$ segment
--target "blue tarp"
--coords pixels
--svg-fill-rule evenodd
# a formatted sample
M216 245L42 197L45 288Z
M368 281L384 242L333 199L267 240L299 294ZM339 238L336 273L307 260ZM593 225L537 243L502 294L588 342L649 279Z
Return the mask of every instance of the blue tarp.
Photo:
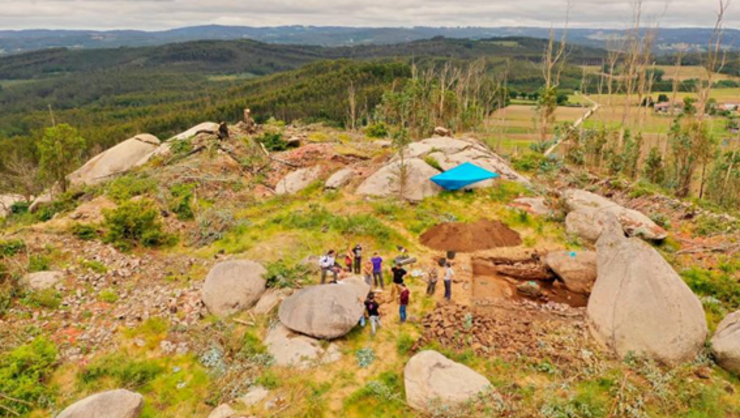
M431 181L448 190L457 190L469 185L486 180L499 177L499 175L475 165L471 163L464 163L450 170L430 178Z

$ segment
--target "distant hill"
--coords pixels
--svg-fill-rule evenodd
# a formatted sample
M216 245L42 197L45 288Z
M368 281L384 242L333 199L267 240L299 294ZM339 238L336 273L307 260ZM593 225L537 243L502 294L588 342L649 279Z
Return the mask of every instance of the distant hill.
M292 44L324 46L383 45L423 40L441 36L456 39L481 39L516 36L521 37L547 38L549 29L533 27L501 27L495 28L473 27L435 27L377 28L294 26L264 27L249 27L208 25L153 32L128 30L108 31L62 30L38 30L0 31L0 53L7 54L52 48L109 48L164 45L169 43L202 40L228 40L247 39L276 44ZM656 44L656 51L670 52L681 46L686 46L690 49L701 50L707 45L712 30L707 28L662 28L659 32ZM622 30L596 29L570 29L569 34L570 41L577 44L604 48L607 39L623 34ZM740 30L726 29L725 44L734 48L740 48Z

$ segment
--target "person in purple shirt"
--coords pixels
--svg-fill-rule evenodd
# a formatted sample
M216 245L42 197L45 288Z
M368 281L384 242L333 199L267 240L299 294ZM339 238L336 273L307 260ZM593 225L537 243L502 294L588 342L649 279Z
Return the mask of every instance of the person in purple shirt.
M383 260L376 251L371 259L373 267L372 275L373 277L376 290L378 286L382 289L384 289L384 284L382 272L382 266Z

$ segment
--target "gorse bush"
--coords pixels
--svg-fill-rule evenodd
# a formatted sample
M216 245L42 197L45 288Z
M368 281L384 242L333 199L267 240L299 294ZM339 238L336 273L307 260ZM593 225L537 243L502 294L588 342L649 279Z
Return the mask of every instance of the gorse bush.
M51 261L49 257L45 255L41 254L34 254L29 257L28 268L29 272L35 272L46 271L51 268Z
M11 257L21 252L26 248L24 240L0 240L0 258Z
M79 383L83 386L94 388L98 388L105 381L111 382L115 387L119 387L131 389L136 389L146 385L157 377L164 369L154 360L140 360L132 359L128 356L124 354L115 354L102 357L95 360L82 372L78 376Z
M54 395L54 390L48 381L55 368L57 360L57 351L55 345L43 338L38 338L29 343L0 356L0 393L4 395L0 397L0 417L23 416L36 407L44 407L52 402Z
M401 240L400 235L375 217L370 215L350 215L346 216L333 214L323 207L313 206L307 211L298 211L285 215L279 216L273 219L273 223L289 228L312 230L321 230L328 229L343 235L350 235L370 237L374 239L383 246Z
M305 282L310 273L308 267L300 264L290 266L282 260L267 265L267 272L265 276L268 287L279 288L293 288L298 287Z
M70 232L79 239L88 241L97 238L98 232L96 228L92 226L87 224L83 224L76 223L70 228Z
M104 211L106 231L105 241L112 244L120 250L127 251L138 245L146 247L155 247L171 243L173 238L164 232L160 221L158 212L151 200L128 201L113 210Z
M190 220L194 218L194 214L191 205L193 198L193 192L195 188L195 184L189 183L185 183L183 184L178 184L171 187L170 191L172 198L169 205L170 210L177 215L178 219L183 220Z
M389 133L387 126L381 122L379 123L374 123L366 127L364 131L367 136L371 138L384 138L388 137Z
M147 194L156 190L157 188L157 184L155 180L145 177L130 175L125 175L117 178L108 184L106 191L107 196L118 203L124 202L134 197Z
M284 140L281 133L273 132L266 132L261 136L256 138L256 141L264 145L267 150L276 152L283 151L287 150L289 147L288 142Z

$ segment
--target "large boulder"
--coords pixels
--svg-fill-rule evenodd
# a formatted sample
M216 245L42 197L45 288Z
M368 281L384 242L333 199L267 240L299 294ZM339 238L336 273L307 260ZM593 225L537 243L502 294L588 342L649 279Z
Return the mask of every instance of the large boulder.
M350 168L345 168L336 172L329 177L325 184L325 188L330 189L338 189L344 186L351 181L356 174L354 170Z
M213 267L206 278L202 291L202 300L211 313L220 316L226 316L249 308L257 302L266 290L266 281L263 277L267 270L258 263L247 260L235 260L222 262Z
M727 371L740 375L740 311L736 311L725 318L719 325L714 335L711 340L711 350L718 364Z
M317 166L313 167L305 168L292 172L279 181L275 188L276 194L280 195L287 194L295 194L306 188L319 178L321 174L321 169Z
M454 362L437 352L426 350L414 355L408 362L404 371L404 379L407 403L411 407L422 412L429 412L435 404L441 406L452 406L463 403L474 398L478 394L487 390L491 387L490 382L483 376L464 365Z
M572 292L583 294L589 294L597 277L597 256L595 252L589 251L555 251L547 254L544 259L544 264L556 274L563 282L566 288Z
M406 180L405 185L401 191L401 178L402 166L400 161L394 161L386 165L364 181L357 190L358 194L366 196L387 197L400 197L412 201L420 201L427 197L437 195L442 189L429 179L441 172L420 159L412 158L405 160Z
M270 312L282 302L287 297L294 291L288 288L282 289L270 288L261 297L252 310L253 313L260 315L266 314Z
M43 291L52 288L63 279L63 273L59 271L42 271L38 272L30 273L23 277L22 282L28 289L35 291Z
M282 324L278 322L269 330L264 342L269 354L273 356L276 365L286 367L295 367L301 369L306 369L320 363L323 364L339 360L341 354L336 344L331 344L325 348L322 345L321 341L304 335L293 332Z
M113 176L126 172L140 165L140 161L153 152L159 147L160 142L155 136L147 134L141 134L122 142L98 155L90 160L84 165L72 173L68 176L69 180L72 184L77 184L92 185L109 179Z
M469 147L459 152L448 154L440 152L435 152L429 155L432 158L438 162L442 169L446 171L465 163L471 163L490 171L497 173L503 179L519 182L526 185L530 184L530 180L513 170L508 163L502 158L481 145L476 143L472 143ZM494 184L493 180L482 182L482 184Z
M567 189L562 194L566 208L570 211L594 211L611 213L616 215L625 232L631 236L635 236L650 240L664 240L667 236L667 232L648 217L640 212L635 210L625 208L608 199L590 192L578 189Z
M367 287L361 286L355 280L345 283L344 281L334 284L312 286L300 290L284 300L280 305L278 315L281 322L291 330L317 338L324 339L334 339L346 335L357 324L364 311L363 301L367 295Z
M11 194L0 194L0 218L5 217L10 214L13 204L20 202L24 200L23 196Z
M143 395L123 389L110 390L112 391L103 392L90 396L71 405L61 412L56 418L137 418L141 415L144 404Z
M212 122L204 122L168 139L167 141L173 141L184 140L189 139L201 133L205 133L214 134L218 132L219 128L219 124Z
M705 314L701 303L675 271L654 248L636 238L626 238L621 231L611 229L604 232L597 243L597 279L588 302L587 313L592 333L597 340L621 357L631 353L646 356L667 365L674 365L693 359L702 349L708 332Z

